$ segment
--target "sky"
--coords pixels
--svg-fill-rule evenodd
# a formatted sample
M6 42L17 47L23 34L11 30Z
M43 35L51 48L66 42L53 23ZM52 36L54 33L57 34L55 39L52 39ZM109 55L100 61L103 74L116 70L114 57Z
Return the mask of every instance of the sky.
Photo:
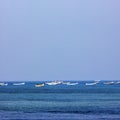
M0 0L0 81L7 81L14 80L18 81L27 80L89 80L99 79L106 80L120 80L120 6L120 0Z

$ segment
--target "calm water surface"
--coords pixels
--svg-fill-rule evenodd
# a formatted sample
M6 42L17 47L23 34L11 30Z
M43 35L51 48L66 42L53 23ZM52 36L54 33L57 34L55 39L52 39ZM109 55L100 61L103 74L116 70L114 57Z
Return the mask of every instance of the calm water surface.
M78 83L78 85L74 86L70 86L59 84L61 85L52 86L46 85L40 88L36 88L33 86L37 83L41 83L39 82L26 82L26 84L22 86L13 86L13 82L9 82L8 86L0 86L0 120L5 119L30 119L51 120L94 120L120 120L120 84L116 85L104 85L102 80L99 84L92 86L86 86L84 81Z

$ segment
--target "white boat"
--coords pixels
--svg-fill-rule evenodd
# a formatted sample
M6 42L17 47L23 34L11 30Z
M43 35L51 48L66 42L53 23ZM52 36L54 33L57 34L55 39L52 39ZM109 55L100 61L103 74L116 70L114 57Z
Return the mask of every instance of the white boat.
M70 82L62 82L62 84L66 84L64 85L70 84Z
M112 85L116 83L114 82L105 82L104 84L108 85Z
M48 82L45 84L50 85L57 85L63 83L59 81L54 81L52 82Z
M84 85L95 85L99 83L101 81L99 80L95 80L95 81L91 83L87 83Z
M98 83L94 82L92 83L87 83L84 85L96 85Z
M42 83L44 84L36 84L35 87L42 87L46 84Z
M69 83L66 85L77 85L79 83L77 82L73 83Z
M93 82L98 83L100 82L100 80L96 80Z
M25 82L21 82L23 83L13 83L13 85L25 85Z
M1 82L0 85L1 86L7 86L8 84L9 83L5 83Z
M120 84L120 81L116 82L114 83L116 84Z

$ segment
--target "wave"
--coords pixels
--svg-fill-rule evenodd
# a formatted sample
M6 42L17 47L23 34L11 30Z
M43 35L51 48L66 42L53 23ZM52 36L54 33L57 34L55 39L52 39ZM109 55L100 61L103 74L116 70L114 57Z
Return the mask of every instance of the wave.
M120 120L120 116L119 115L111 114L84 114L68 113L51 113L47 112L43 113L45 112L31 113L26 113L20 112L10 111L12 112L6 111L0 111L0 120L10 119L13 120L13 119L16 120L20 119L31 120L31 119L34 120L32 119L48 120Z
M98 104L97 106L95 102L95 104L91 103L92 104L85 102L87 103L81 103L77 102L79 103L71 102L73 103L69 102L71 103L65 102L53 102L37 101L9 101L3 102L5 101L1 102L0 103L0 110L7 111L19 111L27 113L32 112L30 113L42 112L59 113L68 113L85 114L97 114L101 113L112 114L120 114L120 106L118 104L113 106L113 105L109 104L105 105L107 104Z

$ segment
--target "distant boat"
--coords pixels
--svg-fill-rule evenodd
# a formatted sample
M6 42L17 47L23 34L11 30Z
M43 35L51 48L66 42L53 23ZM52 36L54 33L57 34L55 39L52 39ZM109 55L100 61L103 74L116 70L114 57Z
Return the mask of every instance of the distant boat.
M23 83L13 83L13 85L25 85L25 82L21 82Z
M79 83L77 82L73 83L67 83L67 85L77 85Z
M54 81L52 82L48 82L45 84L50 85L57 85L63 83L59 81Z
M42 83L44 84L36 84L35 87L42 87L46 84Z
M62 82L62 84L66 84L64 85L70 84L70 82Z
M93 82L98 83L100 82L100 80L96 80Z
M94 82L92 83L87 83L84 85L96 85L98 83Z
M91 83L87 83L84 85L95 85L99 83L101 81L99 80L95 80L95 81Z
M120 81L116 82L114 83L116 84L120 84Z
M105 82L104 84L108 85L112 85L116 83L114 82Z
M5 83L1 82L0 85L1 86L7 86L8 84L9 83Z

